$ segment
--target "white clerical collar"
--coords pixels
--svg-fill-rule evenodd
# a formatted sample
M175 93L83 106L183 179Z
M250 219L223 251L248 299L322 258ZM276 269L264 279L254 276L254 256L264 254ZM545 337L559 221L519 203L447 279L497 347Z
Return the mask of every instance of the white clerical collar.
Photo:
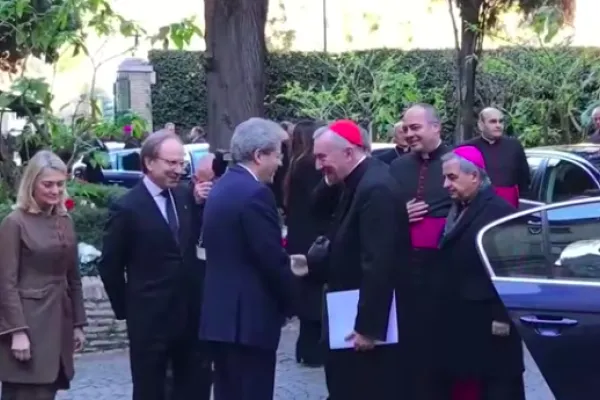
M439 149L439 148L442 144L442 140L440 138L439 142L435 148L435 149L430 152L425 153L421 153L420 155L423 160L427 160L431 158L431 153L432 153Z
M495 139L491 139L482 134L481 137L483 140L491 145L497 143L500 138Z
M367 158L367 156L365 155L363 155L356 164L350 171L348 175L349 175Z
M258 177L255 174L250 168L243 164L238 164L248 172L250 173L253 178L257 181L259 181Z

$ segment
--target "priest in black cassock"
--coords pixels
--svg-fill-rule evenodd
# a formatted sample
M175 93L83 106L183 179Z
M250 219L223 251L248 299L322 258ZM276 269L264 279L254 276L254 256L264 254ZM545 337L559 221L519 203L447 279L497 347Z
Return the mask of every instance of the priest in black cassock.
M482 135L463 144L477 147L483 155L487 168L487 172L496 193L514 207L518 209L519 199L528 191L530 180L530 171L524 149L518 139L504 136L504 117L501 111L495 108L489 107L482 110L479 116L478 125Z
M394 148L388 150L379 155L379 159L387 164L391 164L395 159L404 154L410 151L410 147L407 143L402 121L398 121L392 128L391 133L393 136L393 140L395 145Z
M359 297L354 326L349 327L345 339L348 349L329 349L326 359L325 370L330 400L395 400L399 398L397 391L398 358L397 345L376 345L376 341L386 339L394 289L400 270L408 267L410 260L410 241L406 208L396 206L402 202L398 185L390 175L386 164L367 155L366 146L359 127L352 121L340 120L315 133L314 152L317 169L323 172L325 184L321 188L326 191L327 187L341 189L341 197L334 212L333 223L320 247L322 251L318 260L310 250L308 254L308 266L306 279L314 279L326 284L327 293L359 289ZM328 338L328 327L326 322L324 338ZM328 314L327 303L324 315Z
M432 367L437 362L433 344L438 339L436 333L435 295L443 283L443 274L437 261L438 253L438 244L442 234L448 212L452 203L447 191L443 188L442 162L441 157L450 150L441 141L441 121L433 106L426 104L418 104L407 109L403 116L403 125L407 141L412 151L399 157L390 164L390 173L400 184L403 200L402 207L406 207L409 216L412 247L414 249L412 267L401 277L399 286L400 326L407 327L406 335L401 342L403 364L398 376L403 400L424 400L437 399L435 382L437 378Z

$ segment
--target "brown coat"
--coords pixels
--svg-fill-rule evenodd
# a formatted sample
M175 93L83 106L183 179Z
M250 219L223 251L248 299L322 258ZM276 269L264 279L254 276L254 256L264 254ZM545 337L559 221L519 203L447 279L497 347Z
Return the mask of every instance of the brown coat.
M61 364L67 378L72 379L74 373L73 358L74 347L73 328L86 325L81 283L78 267L77 243L72 221L69 216L31 214L16 209L4 219L0 226L0 381L30 384L48 384L56 381ZM11 332L26 330L30 339L32 357L30 361L21 362L14 358L11 351Z

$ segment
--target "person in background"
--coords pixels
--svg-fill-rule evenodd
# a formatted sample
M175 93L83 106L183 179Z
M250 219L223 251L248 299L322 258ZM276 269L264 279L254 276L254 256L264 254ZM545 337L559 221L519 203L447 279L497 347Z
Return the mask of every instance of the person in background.
M400 325L406 327L405 338L402 344L402 367L399 372L398 381L403 394L400 398L408 400L427 400L436 399L435 372L432 367L437 358L433 345L438 337L436 330L437 322L434 306L434 299L443 276L437 261L439 240L442 235L446 217L452 203L447 191L443 188L442 162L441 157L449 150L441 141L441 121L434 107L427 104L417 104L407 109L403 115L403 129L412 151L403 156L396 158L390 165L390 173L398 182L409 217L412 248L412 264L410 269L403 269L398 288L401 316Z
M379 156L379 159L387 164L390 164L398 157L409 152L410 148L406 140L406 134L403 129L403 122L399 121L392 127L391 131L391 135L393 135L393 140L395 147L384 152Z
M328 293L359 289L358 309L355 323L346 336L346 340L351 346L346 349L328 349L325 368L329 400L398 399L396 377L399 361L396 345L376 346L376 341L386 339L394 292L400 269L408 268L410 253L410 240L406 208L397 206L402 202L399 189L394 179L389 174L387 165L367 155L368 144L363 142L363 135L358 125L348 120L339 120L315 132L313 149L317 169L323 173L325 184L329 186L342 185L342 193L334 214L334 220L326 235L329 243L325 249L327 253L317 261L310 251L308 256L292 255L293 259L304 258L307 268L304 274L296 273L300 276L326 284Z
M271 182L282 159L281 142L287 138L287 133L275 122L259 118L252 118L236 126L231 141L231 154L234 164L215 183L205 203L203 225L203 242L206 255L206 271L199 337L209 343L214 364L214 400L273 400L276 354L284 318L297 310L298 282L290 270L290 260L282 245L280 222L274 197L266 183Z
M190 143L207 143L206 137L206 133L201 126L196 126L191 129L188 139Z
M478 127L481 132L481 136L468 141L462 145L476 146L482 154L486 163L488 175L497 194L517 209L519 205L519 198L528 192L530 180L530 170L524 149L518 139L504 136L504 114L496 108L489 107L482 110L479 116Z
M293 136L295 126L292 122L288 121L284 121L280 123L280 125L288 134L290 141Z
M322 173L316 170L313 152L313 135L318 127L317 122L310 120L302 120L295 125L292 137L292 154L290 164L285 181L285 200L287 235L287 250L289 254L306 254L315 239L326 232L329 219L320 220L313 215L310 204L310 196L322 179ZM300 320L300 330L296 345L296 361L309 366L321 366L324 361L324 350L321 340L322 327L321 323L322 299L322 284L310 282L303 282L301 296L304 303L305 311L304 318Z
M176 128L174 123L170 122L169 122L165 124L164 129L167 132L171 134L176 134Z
M189 188L179 184L185 163L183 144L179 137L166 131L159 131L152 134L145 140L140 151L143 179L111 206L109 219L106 225L101 259L98 268L116 318L127 322L133 390L133 400L164 400L167 390L166 377L167 365L172 367L172 400L210 399L210 373L204 349L197 336L199 319L190 315L198 311L198 303L201 302L197 258L197 248L200 219L196 212Z
M362 143L363 143L362 147L365 152L366 156L371 156L372 146L372 136L369 130L366 129L361 126L359 126L361 137Z
M291 152L292 150L291 140L294 128L294 126L291 122L285 121L280 124L282 129L287 132L281 145L282 159L281 165L275 173L273 180L269 184L275 196L277 206L281 214L285 214L284 185L285 177L289 168Z
M440 374L446 380L439 383L448 389L444 398L454 400L525 400L523 380L524 365L521 339L493 285L477 251L476 238L481 229L490 223L517 211L496 194L486 173L486 165L482 154L475 146L462 146L442 157L443 164L444 186L448 191L453 201L440 243L440 256L441 270L445 272L444 284L438 294L437 325L436 329Z
M52 152L40 151L29 161L22 177L18 191L16 207L0 224L0 316L0 380L2 384L1 400L54 400L58 389L67 389L74 374L73 352L82 350L85 339L83 328L87 323L84 307L77 249L77 241L72 220L68 214L66 184L68 177L66 165Z
M593 109L591 116L592 117L593 129L592 133L588 137L587 141L591 143L600 144L600 106Z

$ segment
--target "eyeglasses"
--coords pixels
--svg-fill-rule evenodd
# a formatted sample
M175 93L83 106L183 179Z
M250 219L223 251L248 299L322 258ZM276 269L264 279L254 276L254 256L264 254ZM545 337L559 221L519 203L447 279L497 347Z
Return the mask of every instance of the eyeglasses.
M180 168L185 168L186 164L186 162L184 161L174 160L170 160L162 158L159 157L158 159L166 163L169 167L174 169L175 168L179 167Z

